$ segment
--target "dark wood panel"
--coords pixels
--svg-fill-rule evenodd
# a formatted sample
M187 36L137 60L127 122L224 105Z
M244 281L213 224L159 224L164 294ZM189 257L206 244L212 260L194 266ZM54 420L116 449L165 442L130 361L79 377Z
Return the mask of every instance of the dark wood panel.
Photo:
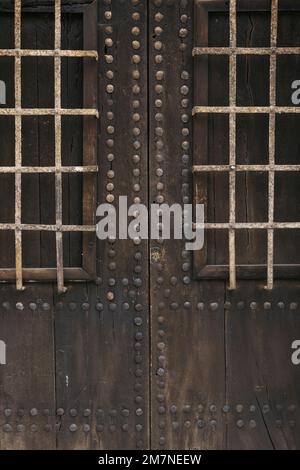
M115 449L136 448L136 425L147 422L147 416L140 417L138 411L143 404L133 400L135 378L134 371L135 331L136 325L121 308L112 311L104 309L95 286L88 284L84 289L79 285L69 286L69 292L61 299L56 297L55 329L56 345L57 407L63 411L57 436L58 449ZM139 432L140 439L147 436L147 426ZM145 332L146 324L141 331ZM143 397L146 403L148 397ZM148 379L143 376L143 381Z
M228 427L228 448L233 449L292 449L299 448L299 375L297 369L291 362L292 343L299 335L300 330L298 304L298 283L281 281L277 283L273 292L266 293L263 284L252 282L241 282L236 292L227 294L228 308L226 312L226 348L228 401L235 404Z
M105 241L97 242L97 284L72 284L66 295L56 297L57 397L58 406L64 410L56 443L60 449L86 448L116 449L149 448L149 355L147 243L135 246L131 240L117 240L112 243ZM146 1L137 6L120 2L107 8L112 14L112 20L104 18L104 11L100 2L98 39L101 46L98 72L100 121L98 161L99 167L97 203L113 202L112 195L117 208L119 195L127 195L130 203L135 196L147 202L147 44L145 39L147 30ZM133 50L131 29L135 26L140 28L140 48L138 52ZM143 60L133 65L132 54L140 54ZM140 12L140 18L134 22L130 16L135 12ZM140 128L140 135L133 137L133 128ZM140 114L138 122L133 120L133 112ZM140 105L134 111L133 102L138 100ZM139 78L132 78L133 71L139 72ZM108 85L113 85L110 92L106 91ZM139 84L140 90L132 89Z
M17 293L14 286L2 286L0 290L0 336L7 346L7 364L0 366L0 410L1 416L0 439L0 446L1 450L18 449L54 449L56 445L55 440L55 372L54 349L53 310L53 297L52 286L30 286L22 293Z
M223 299L225 286L223 282L203 283L192 283L192 257L181 240L165 240L162 244L152 239L150 268L152 369L151 373L152 411L151 440L153 449L200 449L221 448L226 445L226 432L219 422L222 415L221 408L225 400L224 325ZM150 121L149 125L150 139L149 175L150 183L150 202L183 203L191 202L191 140L192 72L193 63L190 53L193 39L191 19L193 2L174 2L170 8L166 3L151 2L149 22L150 66L149 84L150 90ZM201 82L195 82L195 87L201 90ZM163 128L163 133L157 133L157 127ZM212 310L206 306L213 302ZM163 56L161 63L158 54ZM159 80L162 73L164 78Z
M147 0L136 2L118 2L107 8L101 8L100 3L99 54L105 59L99 62L99 107L102 117L100 121L99 154L100 169L98 181L98 203L112 202L118 210L118 196L128 196L128 205L137 202L147 203L148 199L148 85ZM149 429L149 352L148 249L147 240L136 246L132 240L122 240L118 239L114 242L98 242L97 251L97 274L101 278L98 293L103 305L103 320L105 325L109 325L113 322L113 329L122 328L122 338L113 332L109 326L105 327L111 346L116 352L117 361L107 365L106 375L116 370L116 387L121 389L112 392L109 399L109 384L105 392L105 398L112 408L119 407L121 394L132 403L135 427L132 429L130 438L123 436L122 448L148 448L150 440ZM106 435L105 440L107 447L119 445L112 441L110 436ZM106 19L105 9L111 11L112 19ZM104 348L103 353L108 362L108 351ZM111 381L111 376L107 375L107 380ZM119 346L126 343L126 347Z

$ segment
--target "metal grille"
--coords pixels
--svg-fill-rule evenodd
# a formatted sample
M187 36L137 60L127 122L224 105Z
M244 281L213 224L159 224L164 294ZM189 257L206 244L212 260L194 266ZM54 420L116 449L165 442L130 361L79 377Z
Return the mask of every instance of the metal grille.
M17 290L23 290L22 241L22 234L23 230L34 231L52 231L56 233L56 264L58 291L61 293L66 291L64 284L63 251L63 232L95 232L95 226L79 225L62 225L62 173L91 173L99 171L97 166L78 166L66 167L62 166L61 138L62 128L61 115L82 116L94 116L98 119L98 111L94 109L62 109L61 104L61 57L88 57L98 60L98 52L93 50L61 50L61 0L55 0L55 42L53 50L28 50L22 49L21 39L22 11L21 0L15 0L14 7L14 27L15 49L0 49L0 56L15 56L15 108L0 108L0 115L15 115L15 167L0 167L0 173L15 173L15 224L0 223L0 230L12 230L15 234L15 250L16 284ZM55 174L56 218L56 225L22 224L21 202L22 188L22 173L50 173ZM21 78L22 58L27 56L54 57L54 81L55 105L54 109L22 109L22 82ZM22 117L27 115L33 116L53 115L55 120L55 167L22 167Z
M300 165L277 165L275 161L275 121L277 113L300 113L300 107L288 107L276 106L276 76L277 54L300 54L300 47L277 47L278 17L278 0L272 0L271 7L271 35L269 48L249 48L237 47L237 0L230 0L229 12L230 34L230 42L229 47L195 47L192 55L229 55L229 77L230 83L228 107L208 106L194 106L193 115L200 113L227 113L229 117L229 165L197 165L193 166L193 172L229 172L229 223L205 223L204 228L209 229L227 229L229 233L229 269L230 289L236 289L236 245L235 238L236 230L243 229L262 229L267 230L267 289L272 289L274 284L274 229L300 229L300 222L274 222L274 204L275 196L274 192L275 172L289 171L300 172ZM270 55L270 88L269 107L239 107L236 103L237 75L236 61L237 55L246 55L245 54ZM269 165L236 165L236 113L269 113ZM236 172L247 172L263 171L268 173L268 223L236 223Z

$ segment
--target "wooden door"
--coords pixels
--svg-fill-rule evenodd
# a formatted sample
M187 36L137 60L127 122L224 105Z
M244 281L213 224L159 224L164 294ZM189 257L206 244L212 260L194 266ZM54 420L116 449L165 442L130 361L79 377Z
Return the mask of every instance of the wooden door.
M0 225L10 224L0 230L0 449L290 449L299 447L299 368L291 362L292 344L299 335L299 285L298 222L299 195L298 170L285 167L299 164L296 104L290 102L299 67L298 54L270 51L271 1L237 2L237 44L230 44L229 6L226 1L160 0L128 0L62 1L61 36L57 32L53 3L40 0L22 3L21 49L34 54L17 54L14 32L14 2L1 1L0 50L0 82L5 84L5 103L0 105L1 160L0 169ZM98 203L117 203L124 194L130 203L206 204L206 223L224 224L223 229L207 228L204 251L194 253L187 251L183 240L113 240L99 241L91 230ZM16 155L21 156L16 144L16 63L21 55L22 109L48 109L43 115L22 115L22 166L36 170L21 175L21 223L31 227L30 231L16 224ZM275 47L299 48L297 30L300 19L296 2L281 1L279 8ZM265 48L265 54L238 54L236 62L237 97L228 78L232 60L227 47ZM277 62L275 106L293 108L288 112L270 114L270 68L274 55ZM16 289L16 233L22 232L22 290ZM228 113L202 109L211 106L222 108L229 106L265 108L263 112L235 112L230 125ZM55 62L61 76L61 103L57 102ZM274 171L274 213L271 221L269 195ZM76 109L78 113L61 115L61 128L54 109ZM282 171L269 166L275 137L275 165L282 165ZM228 220L235 184L235 219ZM228 242L235 228L235 261ZM234 118L236 129L235 145L229 136ZM60 166L57 145L60 128L62 133ZM62 203L61 225L57 212L57 199ZM226 48L204 53L193 48ZM215 165L215 170L202 171L202 165ZM79 52L62 56L57 50ZM241 165L260 167L242 171ZM274 251L268 253L272 236ZM270 119L275 119L275 128L270 128ZM269 222L289 225L279 228Z

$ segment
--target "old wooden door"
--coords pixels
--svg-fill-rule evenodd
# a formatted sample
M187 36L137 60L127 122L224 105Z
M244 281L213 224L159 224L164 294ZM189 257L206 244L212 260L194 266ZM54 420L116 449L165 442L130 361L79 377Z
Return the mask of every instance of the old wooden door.
M298 103L291 101L299 74L299 1L133 0L61 1L30 1L17 2L1 1L0 56L1 105L0 110L1 157L0 260L0 449L246 449L299 448L299 369L292 361L292 344L300 336L299 295L299 160ZM94 231L96 207L102 202L115 203L125 194L130 203L206 204L205 250L188 252L183 240L119 240L97 241Z

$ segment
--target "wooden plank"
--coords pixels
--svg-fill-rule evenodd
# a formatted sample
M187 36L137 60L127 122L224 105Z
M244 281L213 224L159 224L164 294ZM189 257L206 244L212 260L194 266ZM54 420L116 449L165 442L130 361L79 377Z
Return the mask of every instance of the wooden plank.
M82 203L83 209L83 223L86 225L95 225L96 221L95 210L97 198L97 175L93 174L87 174L83 176L83 199ZM89 117L83 117L83 165L97 165L97 140L98 122L95 118ZM84 69L83 92L83 107L90 108L97 108L98 101L97 90L97 61L85 60L83 65ZM97 24L95 20L97 16L97 5L96 1L92 6L86 9L83 20L83 29L84 39L83 46L85 50L97 50ZM85 270L91 273L94 277L96 273L96 236L93 234L83 234L82 238L83 250L82 248L83 258L82 266Z
M63 59L62 66L62 106L68 108L76 107L83 108L83 59ZM82 118L78 116L66 117L62 119L62 153L63 165L83 165L83 131ZM67 174L63 176L63 222L68 223L71 221L82 224L82 210L77 210L82 208L82 175L69 175ZM83 49L83 20L82 15L69 15L63 15L62 34L62 42L64 48L73 49ZM64 241L64 265L69 266L82 266L82 234L78 233L74 234L67 233L63 235Z
M1 160L4 165L15 165L15 159L14 155L15 149L14 139L15 133L15 128L14 117L0 117L0 131L1 135L7 135L7 139L2 139L1 150ZM1 222L14 222L14 175L1 175L0 180L0 196L2 201L6 199L7 193L12 195L10 204L1 204L0 211L0 218ZM14 240L14 234L9 232L0 233L0 262L1 267L12 267L15 265ZM6 83L6 101L8 107L14 107L14 87L10 85L14 83L12 79L14 71L14 58L0 58L1 70L1 79ZM8 15L1 15L0 47L13 47L14 39L12 18Z
M291 357L292 352L291 345L300 332L299 318L299 307L297 303L297 296L298 283L290 281L277 283L273 292L267 292L260 283L243 281L236 292L228 293L227 300L230 305L226 314L226 329L227 385L229 402L233 404L232 413L228 426L228 445L230 449L292 449L299 448L299 378L296 367L292 364Z
M7 346L7 364L0 366L0 410L1 416L0 439L0 446L1 450L24 449L55 449L55 382L54 359L53 326L53 302L52 289L47 286L28 286L25 292L17 293L14 285L10 286L1 285L0 290L1 313L0 318L0 336Z
M133 360L135 337L135 325L121 308L105 311L100 306L96 286L89 284L84 291L80 285L69 285L68 292L63 298L62 307L60 307L61 298L56 298L57 306L55 317L56 339L57 407L65 412L60 418L60 424L57 436L58 449L131 449L136 447L136 428L138 416L135 411L141 408L133 399L134 375L133 370L134 364ZM139 434L142 436L148 431L144 428Z
M224 447L226 434L221 424L222 406L225 401L224 331L224 314L223 310L224 282L192 283L192 253L186 252L184 242L180 240L166 240L161 244L152 239L151 244L151 342L152 346L151 395L151 443L153 449L207 449ZM150 202L180 203L191 201L192 186L190 170L191 164L191 121L193 66L190 52L193 40L193 2L176 2L170 9L167 4L157 5L151 3L149 14L149 71L150 89L149 100L150 121L149 126ZM204 76L204 82L195 83L199 90L207 85ZM159 71L164 73L163 81L159 79ZM157 127L163 128L163 133L157 134ZM202 144L195 143L198 153ZM159 54L164 58L160 62Z
M22 120L22 130L23 134L22 147L22 164L30 166L39 166L40 162L40 152L39 129L40 117L24 117ZM21 220L30 223L40 223L40 187L38 175L30 176L23 175L22 178L22 213ZM22 87L24 92L22 98L22 106L34 107L38 107L40 101L38 59L30 58L26 58L22 63ZM23 260L25 268L39 267L41 262L40 243L40 233L25 233L22 235L23 245ZM40 17L38 24L32 16L23 16L22 35L22 47L26 47L39 48L38 39L40 35L40 30L39 23L44 20ZM46 142L42 153L47 153L50 144Z
M148 303L147 242L136 247L131 240L119 240L112 244L106 241L98 242L97 263L98 276L97 285L90 283L85 286L73 283L65 295L57 297L56 322L57 378L57 405L64 410L57 439L58 449L128 449L148 447L149 396L148 375L149 366L148 345ZM106 47L107 56L113 56L114 62L110 59L99 61L99 108L103 117L100 123L98 162L101 172L98 176L99 191L97 195L98 203L105 202L108 193L114 194L116 203L118 195L138 196L147 201L147 137L146 133L147 115L146 101L147 89L146 1L139 6L120 4L105 9L113 12L113 20L104 18L104 12L99 2L98 24L99 44L103 45L106 39L111 39ZM132 118L132 101L140 99L139 119L141 150L134 149L131 137L134 124ZM136 25L140 26L140 35L142 62L138 67L132 64L132 46L131 29ZM141 155L140 174L141 190L133 192L133 185L138 179L131 174L134 167L132 156L137 153ZM132 88L135 83L130 73L137 68L141 71L139 82L141 90L138 96L132 93ZM141 15L137 23L130 19L132 14L139 11ZM112 83L115 87L113 93L106 93L106 86ZM106 186L110 181L116 188L108 192ZM110 69L115 75L110 80L106 74ZM107 158L108 153L114 153L114 161ZM112 127L119 130L111 134Z
M113 202L118 210L118 196L128 196L128 205L132 204L135 198L140 198L141 203L148 203L148 136L147 132L148 116L148 63L147 40L147 1L143 0L136 4L118 4L107 9L112 13L112 19L106 19L104 10L99 10L100 24L98 42L103 47L104 59L99 61L99 106L102 110L103 118L100 122L100 132L98 154L100 170L98 180L98 203ZM134 403L135 413L133 434L129 442L127 438L122 448L148 448L150 442L149 427L149 347L148 258L148 241L135 245L132 240L117 239L113 244L106 241L97 241L97 274L102 280L99 286L98 294L103 304L103 316L105 323L113 315L123 311L123 334L131 348L130 356L123 356L112 366L117 378L116 383L120 384L120 392ZM116 407L118 402L113 393L110 400L108 393L107 399L111 407ZM128 375L125 383L118 378L123 367ZM115 334L112 339L112 347L117 347L119 339ZM108 446L115 445L111 441ZM107 331L110 336L109 327Z

